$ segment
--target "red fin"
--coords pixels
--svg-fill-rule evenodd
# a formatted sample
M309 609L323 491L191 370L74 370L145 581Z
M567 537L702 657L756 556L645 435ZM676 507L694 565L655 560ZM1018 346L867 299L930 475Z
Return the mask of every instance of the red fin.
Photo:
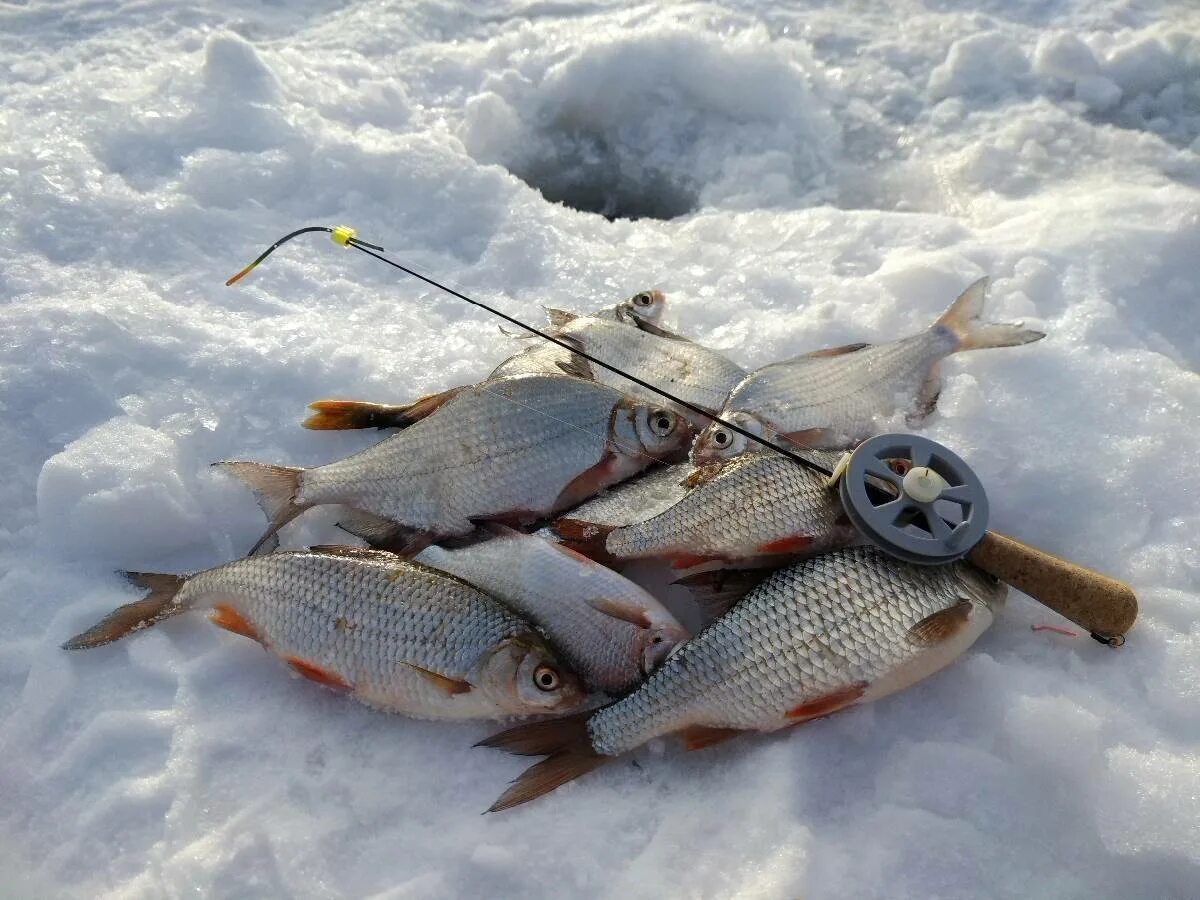
M227 604L217 604L212 610L209 617L212 622L222 628L262 643L262 639L256 627L240 613Z
M968 625L973 607L970 601L963 599L953 606L931 614L910 628L908 634L917 643L929 645L939 644L952 638Z
M295 671L306 678L341 692L348 692L353 690L353 686L340 676L314 664L296 657L288 657L284 660Z
M857 683L846 688L803 703L786 713L786 718L795 721L802 721L827 715L853 704L863 696L867 687L866 683Z
M596 598L587 601L588 605L606 615L616 619L628 622L640 628L648 628L652 625L645 610L633 604L609 598Z
M698 750L718 744L742 733L741 729L715 727L700 725L693 725L683 729L679 733L684 741L686 750L691 751Z
M808 535L794 535L763 544L757 548L757 552L764 555L771 555L798 554L808 551L812 546L814 542L812 537Z
M719 558L709 555L692 554L683 552L666 554L666 557L670 562L671 567L675 569L686 569L704 563L711 562Z
M484 740L475 745L505 750L516 755L549 757L522 773L487 811L497 812L528 802L600 766L614 758L598 754L592 746L586 725L594 710L578 714L519 725Z
M607 560L606 543L608 535L615 530L615 526L568 518L560 518L550 525L552 532L576 551L592 559Z
M554 509L560 510L573 508L610 486L614 479L617 456L612 452L607 450L599 461L572 480L563 490L555 501Z
M472 689L472 685L467 682L445 676L414 664L408 663L407 665L428 680L436 687L450 696L466 693Z
M828 358L852 353L870 346L870 344L863 342L858 342L845 345L821 349L804 354L798 358L805 359Z

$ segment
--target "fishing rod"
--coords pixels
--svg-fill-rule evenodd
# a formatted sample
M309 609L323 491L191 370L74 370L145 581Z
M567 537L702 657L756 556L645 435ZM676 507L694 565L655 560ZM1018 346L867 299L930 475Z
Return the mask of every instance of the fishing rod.
M360 241L355 230L346 226L309 226L285 235L273 244L250 264L226 281L226 287L235 284L257 267L278 248L296 237L307 233L320 232L330 233L334 242L342 246L358 250L432 286L468 303L489 312L511 324L560 347L626 379L763 446L809 469L826 476L833 475L831 470L816 462L751 432L669 392L596 357L575 344L565 341L528 324L385 256L383 247Z
M868 439L844 455L833 471L787 448L766 439L589 354L585 350L534 327L385 256L384 248L358 239L356 230L345 226L310 226L285 235L225 283L231 286L246 276L282 245L305 233L328 232L336 244L353 248L591 362L828 478L829 487L837 489L848 518L870 542L893 557L921 565L940 565L964 558L999 580L1017 588L1090 632L1093 639L1112 647L1122 646L1139 610L1136 595L1128 585L986 528L989 511L985 490L969 466L948 448L919 435L885 434ZM945 519L946 503L959 506L957 521ZM898 460L906 464L902 473L893 466Z

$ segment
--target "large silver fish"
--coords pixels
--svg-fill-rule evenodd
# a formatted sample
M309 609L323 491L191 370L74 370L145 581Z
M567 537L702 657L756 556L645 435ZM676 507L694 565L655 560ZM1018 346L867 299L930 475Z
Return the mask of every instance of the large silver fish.
M790 557L821 552L857 541L857 532L844 516L838 494L827 486L827 477L776 454L752 454L690 472L685 484L686 494L668 508L641 521L619 527L586 518L586 505L553 522L552 531L569 545L594 558L613 561L653 558L664 559L680 570L718 561L724 566L769 565ZM832 470L837 461L838 453L816 452L810 454Z
M186 577L160 574L131 574L134 582L152 591L147 598L120 607L98 624L64 644L67 650L100 646L188 610L205 611L218 626L254 639L303 676L375 707L420 718L500 718L565 711L578 705L585 696L576 677L526 622L484 593L454 577L386 553L333 547L243 559Z
M966 350L1021 345L1042 339L1045 334L1016 325L981 322L988 280L984 278L969 286L939 320L925 332L882 345L855 344L821 351L758 369L733 388L720 416L761 437L773 439L778 435L803 447L846 448L877 432L878 423L903 410L911 427L933 412L940 390L940 362L949 355ZM711 423L697 439L691 458L696 465L705 465L759 449L759 445L717 423Z
M430 546L416 560L452 574L488 592L542 631L589 689L618 695L636 687L688 634L671 613L649 593L621 575L556 543L499 526L491 527L492 539L453 549Z
M535 375L500 379L468 388L418 423L347 459L309 469L244 462L219 463L254 488L271 525L252 553L271 540L278 529L312 506L341 503L358 511L340 524L384 548L412 554L435 540L471 533L477 520L501 520L513 524L527 524L573 506L654 463L684 454L692 433L687 421L672 411L632 398L604 385L566 376Z
M629 314L619 311L616 319L560 314L554 334L592 356L658 387L687 402L714 413L721 408L729 393L746 375L745 370L722 355L673 333L643 321L636 322L639 330L631 333L622 319L630 319ZM592 378L626 392L658 400L659 396L608 370L577 357L574 363L580 367L587 366ZM678 406L679 411L701 427L710 420Z
M429 415L464 389L460 386L422 397L411 403L398 405L349 400L322 400L309 404L314 413L302 423L304 427L315 430L327 430L404 428ZM487 379L526 374L559 374L564 372L590 378L590 369L572 352L531 335L517 334L520 339L536 339L537 343L504 361L489 375ZM640 323L653 328L660 320L667 301L661 291L641 291L621 303L593 314L599 318L623 323L636 329ZM572 314L553 309L547 309L552 326L573 318Z
M1003 602L1007 588L965 562L942 566L917 566L900 562L871 547L841 549L776 571L727 613L678 650L636 692L602 709L510 729L482 743L518 754L549 757L526 771L492 806L494 812L529 801L659 736L680 733L692 750L746 731L770 732L876 699L912 685L946 666L967 649L992 622L994 608Z

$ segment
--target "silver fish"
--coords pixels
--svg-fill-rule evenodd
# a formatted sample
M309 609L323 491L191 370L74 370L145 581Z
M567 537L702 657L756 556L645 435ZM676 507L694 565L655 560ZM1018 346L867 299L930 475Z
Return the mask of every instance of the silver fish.
M940 389L940 363L947 355L966 350L1023 345L1046 337L1042 332L1023 329L1020 325L981 322L988 280L984 278L967 288L935 324L925 332L882 345L855 344L818 352L756 370L734 387L720 415L736 425L770 440L778 436L804 447L846 448L875 433L878 421L905 410L911 428L934 410ZM712 423L699 435L691 455L695 465L705 465L761 448L719 423Z
M912 685L943 668L965 651L991 623L994 609L1003 602L1007 588L965 562L941 566L916 566L901 562L871 547L841 549L776 571L731 610L682 647L633 694L601 709L510 729L482 743L518 754L549 757L526 771L492 806L493 812L526 802L660 736L678 733L693 750L746 731L769 732L877 699Z
M643 589L617 573L558 544L500 526L491 527L492 539L455 549L432 546L422 551L416 560L452 574L488 592L542 631L589 689L614 694L625 693L638 685L689 634L663 605Z
M632 398L604 385L565 376L538 375L500 379L463 390L430 416L352 457L309 469L241 462L217 463L253 487L271 525L252 553L272 539L277 530L310 507L338 503L358 511L339 524L383 548L412 554L435 540L471 533L477 520L504 520L512 524L527 524L572 506L660 460L684 453L692 434L689 424L674 412Z
M827 487L827 478L784 457L772 454L751 454L691 472L686 481L687 494L665 510L642 521L618 527L586 518L582 507L553 522L554 533L585 554L609 561L655 558L668 560L675 569L687 569L710 563L732 566L769 565L790 557L818 553L857 541L857 532L844 515L837 492ZM839 453L817 452L808 454L832 470Z
M560 712L578 706L585 696L576 675L564 666L530 626L491 597L456 578L387 553L334 547L244 559L185 577L160 574L131 574L131 579L152 592L145 598L117 609L97 625L63 644L67 650L100 646L188 610L205 611L216 625L256 640L301 675L342 692L365 704L415 717L455 719L496 718Z
M463 390L464 385L419 398L414 402L399 405L350 400L319 400L309 405L313 412L302 424L311 430L330 430L404 428L431 414ZM570 351L538 338L536 344L502 362L485 380L522 374L570 374L590 378L590 369ZM635 327L640 323L652 328L661 318L667 299L661 291L641 291L624 301L594 314L598 317L620 322ZM571 320L574 315L554 309L546 309L552 326ZM535 335L515 334L519 339L535 339Z
M619 311L616 320L593 316L564 317L554 334L604 362L664 389L685 401L714 413L721 408L729 393L746 375L745 370L722 355L662 328L638 320L638 332L631 333L622 320L629 316ZM589 365L591 377L626 392L658 400L659 396L600 366ZM678 406L679 411L700 427L710 420ZM577 358L576 365L588 365L582 358Z

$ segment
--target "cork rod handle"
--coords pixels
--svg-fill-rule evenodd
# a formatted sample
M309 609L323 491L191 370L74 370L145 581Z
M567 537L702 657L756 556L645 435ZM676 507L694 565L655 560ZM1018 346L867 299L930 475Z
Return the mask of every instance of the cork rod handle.
M1027 545L1007 536L989 531L967 556L972 563L1004 582L1022 591L1090 632L1094 636L1116 645L1123 643L1125 633L1132 627L1138 611L1137 598L1131 587L1124 583Z

